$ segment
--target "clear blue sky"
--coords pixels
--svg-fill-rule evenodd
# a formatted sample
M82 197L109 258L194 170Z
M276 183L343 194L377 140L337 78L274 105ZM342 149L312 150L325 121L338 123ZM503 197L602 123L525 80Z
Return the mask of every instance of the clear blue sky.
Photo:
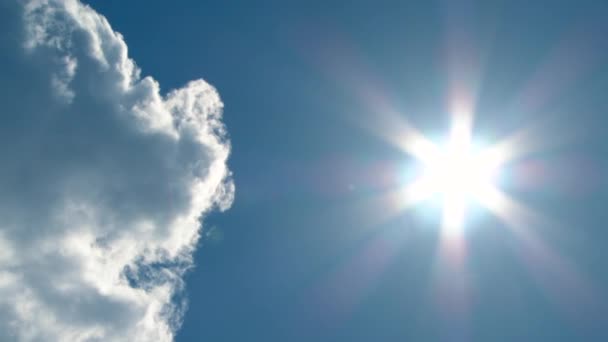
M355 1L351 2L229 1L88 1L93 8L107 17L114 29L122 33L144 75L154 75L166 92L200 76L217 88L225 104L224 118L233 145L229 165L235 176L236 198L231 210L208 217L208 226L214 226L213 236L204 240L196 254L196 268L186 276L189 307L176 341L526 341L608 341L607 259L608 147L604 134L608 123L607 3L602 1ZM377 94L431 137L441 135L449 125L449 79L454 73L466 81L478 78L475 134L490 142L536 123L535 140L560 142L517 160L509 169L504 191L559 224L539 226L526 224L557 258L548 257L539 246L524 242L492 214L478 209L466 229L467 254L462 267L437 276L438 215L431 205L400 212L382 221L386 208L368 199L401 183L413 159L371 133L355 119L383 120L372 94ZM565 136L571 131L579 132L570 140Z

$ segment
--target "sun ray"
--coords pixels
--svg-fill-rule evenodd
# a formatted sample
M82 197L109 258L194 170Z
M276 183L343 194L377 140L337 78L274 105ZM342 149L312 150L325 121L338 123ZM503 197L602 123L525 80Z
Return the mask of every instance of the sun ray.
M574 141L584 133L579 127L570 126L567 130L559 129L553 126L555 124L548 120L540 120L535 123L530 124L523 128L514 132L505 138L481 151L479 157L484 163L495 167L499 167L524 157L537 153L545 151L565 145ZM542 134L549 129L554 133L550 135Z
M348 211L357 213L357 225L366 229L377 227L397 217L407 210L429 199L435 194L435 190L431 183L426 179L420 178L401 186L377 192L358 198L347 205Z
M489 210L516 232L521 237L528 233L521 227L533 225L533 226L548 225L548 219L535 211L518 202L493 185L487 184L476 192L477 202Z
M360 122L361 126L372 132L373 134L409 155L424 162L437 157L440 153L438 146L407 121L402 114L394 110L387 106L380 106L384 109L378 112L378 120L367 120Z
M559 224L518 202L495 187L487 187L478 201L499 217L517 238L518 244L514 247L524 266L537 284L564 313L572 318L584 311L590 312L597 309L598 297L598 292L590 282L576 268L570 261L563 257L537 234L536 230L543 227L557 228Z
M366 219L371 221L370 225L378 225L388 221L402 213L404 211L428 199L434 195L435 189L433 185L429 181L429 179L419 178L402 187L393 190L382 192L365 199L358 211L371 212ZM367 209L372 208L372 210Z
M467 200L462 194L456 194L454 195L444 196L444 207L442 217L442 233L449 236L458 235L461 233L466 215L466 204Z

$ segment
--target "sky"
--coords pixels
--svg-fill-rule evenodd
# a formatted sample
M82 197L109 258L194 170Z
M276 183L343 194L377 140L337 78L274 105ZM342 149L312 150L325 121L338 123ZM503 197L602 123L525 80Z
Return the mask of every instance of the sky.
M18 341L604 341L608 339L608 291L607 251L608 151L604 128L608 126L608 23L608 4L601 1L308 1L220 1L7 0L0 3L0 100L3 105L0 133L0 341ZM424 141L449 148L455 125L469 121L474 147L504 159L490 180L462 159L426 171ZM456 190L481 199L467 202L466 213L454 229L445 219L450 196ZM409 186L429 173L434 193L419 201Z

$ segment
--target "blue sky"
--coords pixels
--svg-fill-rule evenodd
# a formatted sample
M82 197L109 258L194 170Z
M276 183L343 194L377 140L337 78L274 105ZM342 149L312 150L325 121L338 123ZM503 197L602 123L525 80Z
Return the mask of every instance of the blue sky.
M0 277L27 265L23 278L42 306L59 317L65 313L49 303L76 300L69 313L92 318L76 323L55 317L61 328L28 329L30 321L12 312L17 305L0 301L0 316L16 322L7 338L26 341L28 336L71 336L75 341L93 331L92 322L115 329L117 341L129 335L144 310L155 310L170 333L145 326L150 340L201 341L601 341L608 339L608 274L605 263L608 144L605 140L608 79L607 5L600 1L486 1L356 1L352 3L268 1L259 3L190 1L162 2L84 0L108 21L114 31L120 32L143 77L151 76L159 83L137 80L134 91L115 90L118 76L91 62L85 48L90 36L73 34L69 59L46 52L58 48L48 44L34 56L4 54L4 65L27 65L27 74L3 70L6 108L36 112L18 105L21 78L40 86L48 64L59 63L61 72L49 75L62 102L47 94L43 99L81 124L50 125L33 115L4 123L21 137L48 131L49 140L18 140L24 159L2 150L26 186L18 200L0 199L0 211L20 230L53 220L43 199L55 200L61 186L69 187L69 194L58 198L90 203L95 213L112 221L85 221L96 228L73 238L75 246L89 242L116 252L111 256L135 289L168 287L170 291L141 295L110 287L100 280L92 293L38 289L40 278L53 284L90 283L87 277L38 275L45 266L28 260L0 271ZM459 103L471 104L474 117L473 136L488 147L518 132L527 132L518 149L526 151L504 165L497 187L527 211L505 210L504 216L472 203L459 238L442 240L441 203L436 198L408 208L382 197L412 181L420 162L390 141L390 135L407 136L396 123L407 122L434 141L444 141ZM168 221L204 211L202 238L192 246L196 226ZM119 113L128 106L136 119L83 119L78 113ZM122 61L120 38L98 35L117 45L102 46L106 59ZM72 267L63 258L57 264L99 276L107 274L85 262ZM177 140L170 140L165 115L178 115ZM21 241L22 235L0 225L0 241ZM187 105L198 93L209 108L202 115ZM22 219L18 205L41 213L40 222ZM129 228L126 234L105 225L137 225L142 219L154 228ZM173 312L166 317L153 304L179 303L184 298L188 306L168 305ZM70 74L70 60L78 60L77 75L83 70L94 83ZM145 134L134 128L140 112L148 116ZM63 177L21 173L33 168L55 171ZM138 246L135 254L120 259L122 246ZM208 84L215 88L224 105L222 118L216 97ZM0 293L18 293L0 280ZM174 89L182 89L165 100L156 98ZM183 325L173 333L171 322L183 319ZM210 182L204 189L196 188L197 179ZM148 254L151 247L163 250L162 256ZM51 36L63 31L47 24ZM48 232L62 242L73 235L58 235ZM27 120L42 122L32 131ZM37 87L26 94L41 98ZM116 319L123 308L136 307ZM201 125L186 129L190 119ZM149 245L135 243L140 235ZM32 148L49 143L49 150ZM0 43L13 43L3 34ZM87 127L98 127L92 137ZM203 194L225 194L208 199ZM167 269L166 278L155 271ZM187 83L200 78L208 83ZM38 162L18 164L29 158Z
M202 3L172 7L151 4L142 17L139 7L116 2L92 3L123 33L138 64L170 88L200 74L217 87L226 103L225 120L234 146L230 162L237 186L236 202L230 212L209 218L225 236L219 243L201 247L197 253L198 268L187 277L190 308L176 340L315 340L340 341L457 339L458 333L476 340L544 340L602 339L608 336L599 313L582 308L561 309L551 295L570 297L575 304L579 301L572 292L560 289L559 278L541 264L526 270L526 260L517 257L519 242L492 217L482 217L471 226L469 268L469 312L454 312L454 322L442 312L449 303L435 304L431 273L437 247L433 220L419 222L412 212L381 225L367 228L363 215L383 208L358 211L358 202L388 186L367 173L405 166L409 158L351 122L350 116L375 114L357 91L357 82L369 82L396 107L432 134L441 134L446 126L447 43L465 44L463 56L477 48L484 65L471 65L472 72L481 72L478 134L490 140L533 122L537 117L553 115L554 124L540 130L540 139L551 139L573 126L589 132L567 146L534 157L560 168L582 159L605 173L605 148L595 127L604 125L606 74L602 17L607 7L598 2L578 5L554 1L529 3L419 2L357 2L351 5L267 2L262 5ZM579 169L547 185L521 189L521 196L549 216L568 223L559 231L549 228L538 234L564 250L559 252L604 289L606 279L601 242L606 238L601 222L605 180L577 195ZM555 92L530 113L505 111L527 85L543 87ZM389 257L375 265L366 252L374 243L391 250ZM333 291L345 292L356 283L365 283L347 299L355 303L331 303ZM542 75L546 80L534 80L535 74L564 58L554 72L566 75ZM535 284L535 273L547 273L547 284ZM321 288L334 278L338 289ZM349 180L359 189L349 192Z

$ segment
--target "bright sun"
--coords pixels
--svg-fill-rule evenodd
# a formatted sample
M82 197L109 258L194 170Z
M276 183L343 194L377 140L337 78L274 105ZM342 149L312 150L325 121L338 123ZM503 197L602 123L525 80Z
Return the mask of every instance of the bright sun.
M433 188L434 192L440 194L443 202L443 213L444 227L451 230L460 229L464 222L467 207L470 200L479 199L484 190L495 182L496 170L491 164L486 163L474 153L472 146L467 142L450 140L437 156L425 165L423 176Z
M465 221L467 209L471 201L483 202L489 189L493 189L498 173L497 165L487 158L483 151L476 149L472 142L470 131L466 126L456 121L452 128L450 136L446 144L442 146L434 145L432 151L425 152L421 159L423 166L423 171L418 183L426 185L422 189L427 195L438 195L442 202L443 227L448 232L456 232L460 231Z

